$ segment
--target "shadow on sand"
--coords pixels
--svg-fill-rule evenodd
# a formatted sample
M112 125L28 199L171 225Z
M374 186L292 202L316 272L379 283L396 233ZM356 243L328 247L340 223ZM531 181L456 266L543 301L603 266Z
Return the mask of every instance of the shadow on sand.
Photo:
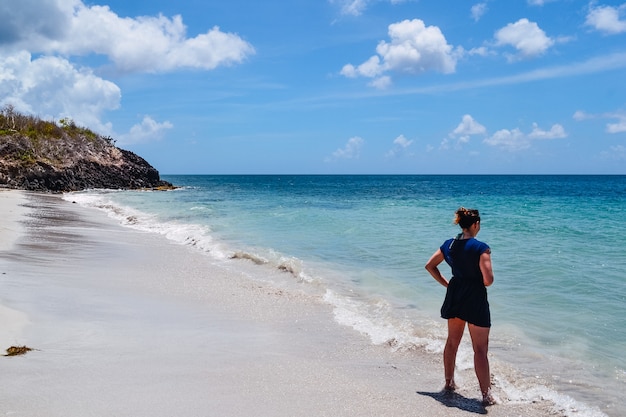
M425 392L417 391L417 394L428 396L438 401L444 405L451 408L454 407L469 412L479 414L487 414L487 410L479 400L465 397L453 391L442 390L438 392Z

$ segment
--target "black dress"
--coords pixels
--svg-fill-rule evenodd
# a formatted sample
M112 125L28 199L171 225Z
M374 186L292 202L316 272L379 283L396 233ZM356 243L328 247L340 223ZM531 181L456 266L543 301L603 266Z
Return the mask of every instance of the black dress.
M488 245L473 238L467 239L452 238L446 241L440 248L446 261L452 269L452 277L449 282L444 302L441 308L441 317L445 319L458 318L480 327L491 327L490 312L486 288L483 282L483 276L479 266L479 259L482 254L490 249Z

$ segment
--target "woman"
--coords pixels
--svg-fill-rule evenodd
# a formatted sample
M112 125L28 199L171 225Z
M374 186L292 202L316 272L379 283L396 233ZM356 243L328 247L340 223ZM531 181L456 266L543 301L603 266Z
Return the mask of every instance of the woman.
M488 245L475 239L480 230L480 218L478 210L461 208L456 211L455 223L461 227L462 231L458 236L447 240L430 258L425 267L435 280L447 288L446 296L441 309L441 317L448 320L448 336L444 351L445 389L452 391L456 389L454 378L456 356L467 322L474 352L474 366L482 394L484 405L491 405L496 403L491 393L490 372L488 358L488 345L491 322L486 287L491 285L494 279L491 260L491 251ZM452 277L449 281L443 276L438 267L444 260L451 266Z

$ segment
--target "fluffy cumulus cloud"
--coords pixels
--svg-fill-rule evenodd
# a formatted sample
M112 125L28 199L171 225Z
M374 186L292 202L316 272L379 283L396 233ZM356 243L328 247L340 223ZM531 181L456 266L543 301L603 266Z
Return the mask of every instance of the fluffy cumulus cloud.
M544 54L555 42L552 38L548 37L544 31L535 23L523 18L498 30L495 35L496 45L501 46L513 46L518 52L518 56L525 58L537 56Z
M360 137L355 136L349 139L344 147L336 150L328 157L326 159L327 162L335 160L346 159L355 159L359 158L361 149L365 141Z
M530 142L524 134L518 129L516 128L512 130L504 129L498 131L484 141L487 145L503 148L512 151L526 149L530 146Z
M453 47L447 43L446 38L437 26L426 26L421 19L413 19L391 24L388 29L389 41L381 41L376 48L377 55L374 55L360 65L347 64L341 69L341 74L347 77L353 77L362 76L376 79L386 76L389 80L383 83L370 83L377 87L385 87L390 84L389 75L382 75L390 71L395 72L413 74L419 74L429 71L434 71L444 73L454 73L458 59L462 53L462 49Z
M486 128L479 123L475 121L471 115L464 115L461 122L454 130L452 133L453 136L457 136L466 137L472 135L482 134L486 133Z
M36 53L69 56L101 55L111 61L118 70L132 72L162 72L185 68L213 69L218 66L241 62L254 52L254 48L236 34L222 32L217 26L194 37L187 37L186 29L181 16L167 17L161 15L132 18L121 18L107 6L88 6L77 0L50 0L36 1L37 6L33 7L34 0L28 0L0 8L0 19L5 22L19 22L3 28L0 37L2 49L21 49Z
M520 129L516 128L511 130L505 129L500 130L484 140L485 144L513 152L527 149L531 147L534 140L544 140L559 139L568 137L563 127L558 124L553 125L549 130L542 130L537 124L533 124L533 130L528 134L523 133Z
M536 123L533 123L533 129L527 137L532 140L537 139L548 139L546 140L564 138L567 136L564 129L562 125L558 124L553 125L548 131L540 129Z
M173 125L167 121L160 123L156 121L149 116L144 116L142 122L133 126L128 133L120 136L120 142L123 144L139 143L152 141L161 139L166 130L173 128Z
M73 41L60 43L53 42L48 48L66 54L85 54L92 53L107 56L121 71L136 72L165 72L183 68L194 68L210 70L219 66L240 62L255 51L251 45L235 34L222 32L217 26L204 33L189 39L186 35L186 28L180 15L170 18L160 15L156 17L142 17L134 19L120 18L107 7L95 6L83 7L77 9L72 17L72 28L69 35Z
M586 17L586 25L590 26L599 31L610 35L622 33L626 32L626 3L619 6L599 6L595 7L591 6Z
M398 157L402 155L410 155L409 148L412 144L414 140L409 140L403 135L401 135L394 139L392 148L385 154L385 158L393 158Z
M108 135L112 127L99 122L102 113L119 108L121 97L120 87L98 76L93 69L78 65L72 59L79 57L84 63L91 56L112 65L118 73L131 73L135 72L154 73L174 71L187 68L205 70L241 62L254 53L254 48L236 34L223 32L216 26L194 37L188 37L181 16L169 18L161 15L131 18L118 16L107 6L90 6L79 0L24 0L10 4L3 1L0 5L0 79L1 104L12 104L17 110L52 117L70 117L80 124L86 125Z
M487 133L487 129L479 123L470 115L468 114L463 116L461 121L457 127L445 138L443 140L440 147L443 149L448 149L452 147L456 149L462 148L463 144L469 143L471 136L480 135L484 135Z
M23 51L4 56L0 60L0 102L1 106L12 105L20 112L36 114L47 119L69 117L80 123L94 128L103 133L109 133L110 126L101 124L98 117L103 111L118 109L121 98L121 92L118 86L97 76L90 69L78 69L65 59L57 57L46 56L33 60L30 52Z

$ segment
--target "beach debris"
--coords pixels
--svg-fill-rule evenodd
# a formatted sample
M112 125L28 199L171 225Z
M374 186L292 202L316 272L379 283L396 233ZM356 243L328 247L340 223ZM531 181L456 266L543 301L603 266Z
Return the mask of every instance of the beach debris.
M28 352L33 350L32 348L25 346L12 346L7 349L6 350L7 354L6 352L5 356L14 356L26 354Z
M299 277L300 272L298 267L294 265L293 264L293 263L289 261L286 261L282 263L277 267L280 271L289 273L295 277Z
M264 259L263 259L259 256L251 254L244 252L238 251L233 254L230 258L231 259L240 259L249 260L258 265L263 265L268 263L269 262Z

